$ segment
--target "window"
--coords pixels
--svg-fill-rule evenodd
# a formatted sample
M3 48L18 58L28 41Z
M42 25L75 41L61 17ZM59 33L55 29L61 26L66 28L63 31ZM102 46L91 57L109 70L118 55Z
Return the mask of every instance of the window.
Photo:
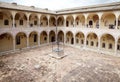
M9 21L8 20L4 20L4 25L9 25Z
M47 39L45 36L44 38L45 42Z
M23 20L20 20L19 25L23 25Z
M84 44L83 40L81 40L81 44Z
M76 39L76 43L79 43L79 39Z
M89 25L93 25L93 22L91 21L89 21Z
M109 47L109 49L112 49L112 44L110 42Z
M88 45L88 41L87 40L86 45Z
M120 20L118 20L118 26L120 26Z
M120 45L117 45L117 50L120 50Z
M93 40L92 42L91 40L91 46L95 45L94 44Z
M102 43L102 48L105 48L105 43Z
M34 34L34 42L37 42L37 34Z
M16 39L16 45L20 45L20 36L17 36Z
M98 41L96 44L96 47L98 47Z
M34 25L37 25L37 21L34 21Z

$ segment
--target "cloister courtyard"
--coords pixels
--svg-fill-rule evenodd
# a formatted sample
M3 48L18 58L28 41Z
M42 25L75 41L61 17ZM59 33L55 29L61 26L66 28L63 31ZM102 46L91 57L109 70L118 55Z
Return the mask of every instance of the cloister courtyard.
M64 52L60 54L65 54L65 56L59 59L51 56L50 54L54 54L52 55L56 54L52 52L52 48L51 44L46 46L37 47L32 49L23 50L13 53L5 54L1 56L0 57L0 82L120 82L120 57L115 57L117 56L103 54L90 51L86 51L83 49L79 49L68 46L64 46Z

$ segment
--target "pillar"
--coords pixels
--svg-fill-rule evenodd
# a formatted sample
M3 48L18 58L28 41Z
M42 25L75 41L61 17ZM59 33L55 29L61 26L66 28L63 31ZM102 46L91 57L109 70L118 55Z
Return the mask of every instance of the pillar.
M66 27L66 15L62 17L64 17L64 27Z
M47 41L49 45L49 33L47 33L48 37L47 35Z
M98 53L100 50L100 43L101 45L100 41L100 37L98 37Z
M74 41L74 45L76 45L76 40L75 35L73 35Z
M74 19L73 23L73 27L77 26L76 25L75 20L77 15L73 15L73 19Z
M27 35L27 48L29 48L29 35Z
M12 23L12 27L15 28L15 14L17 13L12 11L12 18L13 16Z
M101 19L99 19L99 27L97 28L101 28Z
M38 18L38 27L40 27L40 21L41 15L39 15Z
M38 46L40 46L40 35L38 33Z
M117 39L115 39L115 55L117 55Z
M27 20L27 27L29 27L29 17Z
M66 34L64 34L64 44L66 44Z
M115 29L118 29L118 18L116 18L116 24Z
M13 23L12 27L15 28L15 16L13 16Z
M85 36L84 45L84 50L86 47L87 36Z
M13 39L13 51L15 51L16 41L14 36Z
M47 16L48 22L48 26L49 28L49 23L50 15Z

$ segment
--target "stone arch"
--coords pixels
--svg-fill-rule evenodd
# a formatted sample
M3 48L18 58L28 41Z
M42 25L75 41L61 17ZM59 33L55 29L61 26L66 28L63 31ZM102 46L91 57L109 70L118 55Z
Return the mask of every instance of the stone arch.
M1 11L0 12L0 28L7 28L5 27L9 28L7 27L12 27L12 22L13 24L12 20L13 18L11 12L7 11L3 11L5 10Z
M27 46L27 36L24 32L21 32L17 33L15 38L16 44L16 49L20 49L28 47Z
M57 20L57 26L59 27L64 26L64 17L63 16L59 16Z
M49 32L49 42L55 42L56 38L55 36L55 32L53 30Z
M15 27L27 27L27 18L26 14L22 12L19 12L15 14Z
M58 41L60 42L64 42L64 32L60 30L58 33Z
M9 51L9 50L13 50L13 36L11 34L7 33L4 33L0 35L0 52Z
M29 19L29 23L30 27L34 27L38 25L38 18L37 14L33 13L31 15L30 13Z
M100 49L111 52L114 51L115 47L115 41L114 37L110 34L106 33L107 34L103 34L100 38L100 44L101 42L100 47Z
M50 28L51 27L55 27L56 25L56 18L54 16L50 16L49 23Z
M114 13L112 12L107 12L103 13L103 14L101 18L101 27L110 29L114 29L115 27L116 22L115 24L116 21L116 17Z
M40 44L43 44L47 43L47 38L48 40L47 36L48 36L46 31L42 31L40 35Z
M40 22L41 20L40 26L43 27L47 27L48 25L48 19L46 15L41 15Z
M86 40L86 46L92 48L98 48L98 37L96 33L91 32L91 33L88 34Z
M32 46L34 46L38 45L38 33L34 31L32 31L29 35L29 44L30 48Z
M75 24L76 26L80 26L81 27L85 25L85 18L83 14L80 14L79 16L78 14L75 20Z
M99 22L98 23L99 19L99 18L98 14L94 13L90 13L87 18L87 23L88 25L87 26L91 28L98 28Z
M70 16L67 16L66 21L66 26L69 27L73 27L74 19L72 15L68 15Z
M66 43L69 44L74 44L74 40L73 33L70 31L69 30L66 34Z
M75 36L76 41L75 39L77 45L81 46L81 48L84 44L85 36L83 32L77 32Z

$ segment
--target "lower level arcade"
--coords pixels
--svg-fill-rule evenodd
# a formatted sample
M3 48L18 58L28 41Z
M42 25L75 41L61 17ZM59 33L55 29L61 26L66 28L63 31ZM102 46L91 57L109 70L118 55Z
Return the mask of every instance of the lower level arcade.
M46 31L43 31L39 33L35 31L30 32L29 34L25 32L18 32L14 37L13 34L9 33L7 33L7 32L0 35L0 52L12 51L24 49L33 47L37 47L44 44L48 44L52 42L56 42L57 37L60 42L64 42L64 44L69 45L76 46L80 48L93 50L99 52L108 52L113 54L114 53L118 53L119 55L120 51L120 38L116 41L114 37L110 34L103 34L100 36L99 36L95 33L93 32L89 33L86 35L82 32L73 33L72 31L67 31L66 33L61 30L56 34L57 33L53 30L49 31L50 32ZM116 45L117 43L117 47Z

